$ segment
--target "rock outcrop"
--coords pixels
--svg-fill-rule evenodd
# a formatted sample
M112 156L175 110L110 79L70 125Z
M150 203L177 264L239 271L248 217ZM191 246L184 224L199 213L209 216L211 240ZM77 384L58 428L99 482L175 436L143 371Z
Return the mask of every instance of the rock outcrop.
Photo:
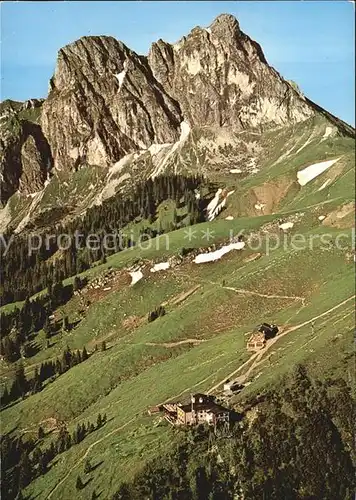
M288 126L322 115L343 134L354 134L353 129L326 112L305 97L295 85L285 80L268 64L260 46L241 31L238 21L232 15L221 15L207 28L197 27L175 44L170 44L160 40L152 45L147 57L139 55L117 40L108 36L95 36L85 37L59 50L55 73L50 81L47 100L30 100L23 104L10 101L1 104L0 139L1 199L3 204L16 190L28 194L41 190L52 166L55 175L63 171L66 175L85 166L100 167L109 172L108 179L111 183L109 191L113 193L120 179L148 175L155 176L168 169L178 172L181 167L192 170L196 164L204 170L202 162L219 147L222 152L236 143L234 135L242 131L263 133L267 129ZM133 176L127 171L120 173L130 153L136 163ZM231 146L219 139L215 149L214 136L231 136ZM109 166L122 176L113 183ZM255 155L250 151L245 163L255 161ZM233 168L239 156L234 155L231 159ZM203 137L201 142L203 150L199 151L198 142ZM251 140L249 146L256 148ZM241 146L241 155L245 154Z
M42 131L40 125L28 119L38 115L41 101L37 100L31 100L24 103L2 103L0 127L0 195L1 205L5 204L10 197L17 191L26 195L42 190L44 186L52 167L52 157L49 145Z
M192 125L205 126L231 126L241 129L280 126L305 120L314 114L314 110L297 91L272 68L268 64L260 46L241 31L237 20L232 15L220 15L208 29L198 27L174 45L169 45L161 40L153 44L148 57L153 73L157 79L180 104L185 119Z
M279 126L304 120L313 115L314 110L296 90L268 65L260 46L241 31L236 19L228 14L217 18L209 28L195 28L189 35L173 46L160 40L152 45L148 57L140 56L112 37L85 37L63 48L59 52L55 74L51 80L49 96L43 106L42 127L51 147L56 169L76 169L85 164L104 166L111 165L130 152L146 149L151 145L176 142L180 135L182 120L191 126L231 126L240 129Z
M170 97L159 82L155 80L146 58L139 56L124 45L111 37L85 37L61 49L58 56L56 72L50 83L50 93L43 107L42 128L51 146L56 168L61 169L77 168L84 164L107 166L117 161L129 152L149 147L153 143L173 142L179 138L179 125L182 120L178 104Z

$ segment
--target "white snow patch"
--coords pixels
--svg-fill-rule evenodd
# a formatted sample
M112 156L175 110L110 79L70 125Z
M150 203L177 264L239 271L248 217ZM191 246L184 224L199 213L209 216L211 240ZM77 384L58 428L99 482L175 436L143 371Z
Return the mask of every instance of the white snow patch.
M219 188L216 193L213 199L211 200L206 209L207 213L207 220L210 221L214 220L214 219L221 211L226 205L227 198L232 194L234 193L234 190L227 193L226 197L224 197L221 202L220 200L220 196L222 192L222 188Z
M154 267L150 269L150 272L154 273L155 272L163 270L165 270L169 269L170 265L170 263L168 262L161 262L163 263L158 263L153 266Z
M111 167L110 166L108 180L115 174L119 173L125 166L132 159L133 155L132 153L127 155L126 155L117 162Z
M213 220L214 216L219 204L220 194L222 193L222 189L220 188L219 188L216 193L214 197L209 203L206 209L207 213L207 218L209 221Z
M224 198L216 207L208 217L209 222L210 221L214 220L214 219L226 205L226 198Z
M254 204L256 205L254 206L256 210L263 210L263 209L266 205L263 203L256 203L258 204Z
M285 222L287 223L283 223L279 225L279 229L280 228L283 230L287 230L293 228L294 224L293 222Z
M331 179L327 179L318 190L319 191L323 190L331 181Z
M305 168L297 173L297 178L300 185L303 186L305 185L319 175L336 163L340 158L337 159L320 162L309 166Z
M303 145L296 151L295 152L294 154L298 154L301 151L308 145L310 144L313 138L313 134L311 134L311 135Z
M322 140L324 140L333 134L333 127L331 127L327 126L324 134L322 138Z
M318 218L319 221L321 221L325 219L327 217L324 215L320 215Z
M3 209L0 209L0 232L5 232L7 226L11 220L11 213L10 208L8 202Z
M125 69L119 73L115 74L116 79L117 78L119 85L119 90L120 90L123 84L125 77L127 73L127 69Z
M230 173L242 173L242 170L240 169L230 169Z
M129 273L132 279L130 286L132 286L143 278L143 274L141 270L137 270L139 271L133 271Z
M171 149L166 156L162 162L158 164L154 171L151 175L151 178L154 178L162 172L168 160L179 147L184 143L187 138L189 134L191 129L189 124L187 122L183 121L180 123L180 127L181 131L179 140L173 144ZM167 144L163 144L162 147L168 146L167 145Z
M203 263L212 262L218 260L224 255L231 251L232 250L240 250L244 248L245 246L245 242L238 242L236 243L232 243L228 245L224 246L217 250L212 252L207 253L199 254L195 257L194 262L195 263L200 264L198 263Z
M181 132L179 141L181 142L185 140L188 136L191 129L190 130L190 125L186 122L184 121L180 123Z
M43 190L37 193L35 193L33 199L29 208L26 216L23 218L15 229L14 232L16 234L22 231L29 222L31 216L33 212L41 201L44 194L44 188Z
M232 216L228 216L224 219L227 220L232 220L235 218Z
M222 191L222 190L220 187L215 194L214 198L210 201L207 207L207 211L210 212L215 208L218 203L220 195Z

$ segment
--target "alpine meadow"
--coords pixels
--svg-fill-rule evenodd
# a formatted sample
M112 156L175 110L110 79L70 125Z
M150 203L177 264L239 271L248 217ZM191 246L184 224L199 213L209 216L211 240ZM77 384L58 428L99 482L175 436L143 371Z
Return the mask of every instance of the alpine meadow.
M239 21L232 14L221 14L206 27L195 27L174 44L160 39L152 44L147 55L140 55L112 36L86 35L60 49L46 99L3 100L0 105L0 218L2 263L0 286L1 494L4 499L69 500L353 500L355 489L354 415L355 237L355 128L309 99L295 81L285 79L268 62L261 46L241 30Z

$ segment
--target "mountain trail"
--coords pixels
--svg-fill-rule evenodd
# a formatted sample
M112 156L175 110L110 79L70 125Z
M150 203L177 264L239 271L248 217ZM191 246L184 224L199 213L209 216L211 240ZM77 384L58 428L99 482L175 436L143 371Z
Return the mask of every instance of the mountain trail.
M303 305L305 305L305 297L295 296L277 295L271 294L273 295L264 294L244 289L237 289L233 287L223 286L222 287L222 288L246 295L253 295L265 298L280 299L301 300Z
M86 451L79 460L76 461L75 465L61 480L51 491L48 495L47 499L51 498L54 492L63 484L73 471L74 467L76 467L85 460L88 455L93 448L107 438L113 434L126 427L134 421L140 413L138 413L124 424L114 429L101 438L96 441L89 446Z
M226 379L230 379L236 375L239 371L247 365L252 362L251 366L249 367L247 371L236 380L237 383L242 384L246 381L253 370L262 362L261 360L271 347L280 339L286 335L303 327L331 313L350 301L350 300L355 299L356 295L354 295L346 299L335 306L312 318L299 324L281 331L277 336L267 341L265 348L262 350L252 354L250 358L246 362L231 373L223 378L220 382L210 389L209 388L208 395L220 387Z

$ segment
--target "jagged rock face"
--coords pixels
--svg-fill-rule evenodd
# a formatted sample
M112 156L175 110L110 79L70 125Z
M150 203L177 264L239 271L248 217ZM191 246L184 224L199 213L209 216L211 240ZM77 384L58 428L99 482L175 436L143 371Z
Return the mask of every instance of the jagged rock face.
M22 167L22 173L19 180L19 191L25 194L30 194L41 190L44 186L50 167L49 169L50 155L44 156L45 144L38 145L34 135L28 135L21 148L20 158Z
M343 134L354 135L354 130L310 101L268 65L260 46L241 31L236 19L229 15L221 15L206 29L198 27L174 45L160 40L152 45L148 57L140 56L115 39L107 36L85 37L59 50L56 71L50 82L49 94L47 100L30 100L23 104L11 100L0 104L0 194L3 205L16 190L28 194L43 188L49 168L54 167L54 172L62 170L69 177L71 171L87 165L103 167L103 178L107 174L108 193L112 196L123 177L134 182L166 172L199 171L205 174L214 169L232 168L243 159L253 169L256 159L254 140L235 140L240 132L262 136L265 129L287 126L306 120L314 115L322 115ZM114 167L106 171L104 167Z
M260 46L241 31L236 19L229 15L222 15L217 18L208 29L196 28L186 37L173 46L162 41L153 44L148 57L150 65L155 76L175 99L179 102L185 119L192 125L231 126L244 129L249 128L276 126L298 122L306 119L314 113L313 109L296 90L268 65Z
M42 128L50 144L57 169L71 169L87 164L103 166L110 166L129 153L147 148L154 143L173 143L179 138L181 121L186 121L191 126L232 126L238 129L279 126L304 120L314 113L312 106L267 64L260 46L242 32L236 19L228 15L222 15L207 29L197 28L175 45L168 44L161 40L152 45L148 58L138 55L112 37L85 37L59 51L56 72L50 83L50 93L43 106Z
M30 110L41 105L38 100L34 105L28 102L25 103L16 109L10 108L2 109L0 132L0 195L1 205L5 205L8 199L17 191L27 194L33 193L42 189L49 173L52 167L52 158L49 145L42 132L41 127L37 124L21 118L21 114L25 110Z
M42 121L43 130L51 145L56 168L61 169L70 169L86 163L94 165L105 166L112 164L129 152L146 148L154 142L174 142L179 136L181 117L179 107L154 78L146 59L137 55L120 42L111 37L86 37L60 50L55 74L50 83L51 89L43 108Z

